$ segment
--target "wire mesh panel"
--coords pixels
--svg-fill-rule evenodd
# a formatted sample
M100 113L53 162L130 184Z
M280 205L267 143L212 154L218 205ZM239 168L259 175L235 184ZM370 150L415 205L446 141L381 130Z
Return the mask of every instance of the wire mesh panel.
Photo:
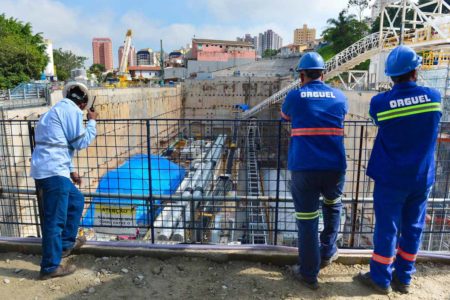
M75 168L83 179L80 189L85 195L86 202L81 225L90 239L104 240L115 239L134 239L155 243L273 244L293 246L297 245L297 229L294 215L295 211L290 190L291 176L286 167L291 124L276 120L145 119L141 120L98 120L97 125L97 137L89 148L77 152L74 158ZM36 121L2 121L0 123L0 235L5 236L40 236L39 202L36 196L34 181L29 175L31 154L34 149L33 131ZM375 220L373 212L373 182L365 174L377 130L371 123L364 121L347 121L345 125L345 142L347 165L339 239L339 246L371 248ZM427 219L422 248L429 250L449 250L449 211L450 125L442 122L440 138L436 152L436 183L429 201ZM319 227L323 228L323 221L320 215Z

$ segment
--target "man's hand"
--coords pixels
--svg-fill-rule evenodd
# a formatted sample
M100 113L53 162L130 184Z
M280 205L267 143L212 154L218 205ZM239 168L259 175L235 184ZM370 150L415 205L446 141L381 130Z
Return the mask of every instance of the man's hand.
M94 111L88 110L87 111L87 116L88 120L96 120L98 116L98 113Z
M73 183L80 186L82 182L82 180L80 176L79 176L77 172L71 172L70 174L71 180L72 178Z

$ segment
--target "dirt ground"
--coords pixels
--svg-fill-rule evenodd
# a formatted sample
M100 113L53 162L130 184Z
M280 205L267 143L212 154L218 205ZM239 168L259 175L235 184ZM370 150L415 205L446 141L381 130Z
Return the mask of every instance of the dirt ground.
M353 281L353 277L361 270L368 270L368 265L356 265L350 266L334 264L323 270L320 275L320 289L315 292L303 287L292 276L289 268L239 261L224 263L218 263L199 258L174 257L165 261L146 257L106 257L98 258L87 255L72 256L65 261L75 264L78 268L75 274L62 278L43 281L38 280L40 256L26 255L15 253L1 253L0 258L0 299L154 299L348 299L450 299L450 266L430 264L418 264L418 272L413 285L413 293L407 296L393 293L388 296L373 295L370 290L358 283Z

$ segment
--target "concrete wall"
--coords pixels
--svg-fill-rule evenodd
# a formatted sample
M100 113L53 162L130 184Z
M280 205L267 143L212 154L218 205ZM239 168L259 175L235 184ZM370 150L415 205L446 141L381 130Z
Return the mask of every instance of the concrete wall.
M377 94L377 92L369 91L344 91L344 93L347 97L349 106L349 110L348 119L351 120L365 120L369 119L369 107L371 98Z
M233 111L234 104L240 104L244 103L253 106L270 96L288 83L288 79L279 77L262 78L254 77L221 77L210 80L186 80L185 87L184 118L200 118L213 119L234 118Z

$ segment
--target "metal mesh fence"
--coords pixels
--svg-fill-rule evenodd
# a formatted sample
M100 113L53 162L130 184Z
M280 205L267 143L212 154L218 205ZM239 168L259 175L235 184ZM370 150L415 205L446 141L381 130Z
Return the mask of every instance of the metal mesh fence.
M97 122L97 138L87 150L79 151L73 161L83 181L80 188L86 199L82 222L85 234L91 239L138 240L154 243L168 243L273 244L295 246L297 242L297 231L290 188L290 174L287 170L287 152L289 140L290 124L272 120L149 119L145 120L101 120ZM33 129L36 121L0 120L0 236L39 236L39 202L36 197L34 182L29 176L30 157L33 150ZM366 168L376 133L376 127L365 121L347 121L345 125L345 142L348 168L343 198L344 206L339 237L340 247L371 248L374 221L372 201L373 183L365 174ZM445 135L450 129L449 123L441 123L441 139L436 150L437 167L435 187L429 201L427 219L422 249L449 251L450 235L449 197L450 163L450 140Z

